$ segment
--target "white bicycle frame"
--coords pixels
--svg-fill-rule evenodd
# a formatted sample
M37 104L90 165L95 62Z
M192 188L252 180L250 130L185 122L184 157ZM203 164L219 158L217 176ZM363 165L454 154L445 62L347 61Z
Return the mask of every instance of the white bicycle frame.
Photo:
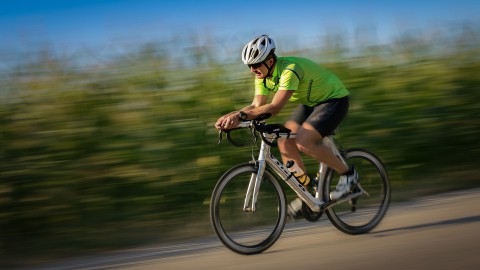
M317 186L315 197L310 193L281 162L274 157L270 152L271 146L266 143L262 140L258 160L258 170L256 174L252 174L248 187L244 203L243 211L249 211L254 212L256 209L256 204L262 178L267 165L271 167L296 193L310 208L312 211L319 212L324 210L332 206L337 203L343 202L362 195L364 191L350 195L337 201L326 202L322 200L323 188L323 184L327 175L328 167L325 163L321 162L319 168ZM330 148L333 152L345 165L347 164L340 153L334 141L332 136L323 137L323 144ZM296 138L296 133L283 133L273 134L263 133L264 137L270 141L281 138Z

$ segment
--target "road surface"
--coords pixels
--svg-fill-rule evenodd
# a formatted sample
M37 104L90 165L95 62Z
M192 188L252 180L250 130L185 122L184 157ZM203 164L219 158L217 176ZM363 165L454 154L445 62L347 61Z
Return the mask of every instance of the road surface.
M31 269L108 269L131 270L220 269L224 270L237 269L324 269L386 269L390 270L399 269L447 269L451 270L464 269L480 269L480 189L472 189L427 197L401 204L392 204L384 219L377 228L368 234L353 236L344 234L334 228L324 214L317 223L310 223L304 220L288 223L282 236L270 249L261 254L247 256L234 253L222 246L215 236L174 244L148 247L115 252L105 255L66 261L37 267Z

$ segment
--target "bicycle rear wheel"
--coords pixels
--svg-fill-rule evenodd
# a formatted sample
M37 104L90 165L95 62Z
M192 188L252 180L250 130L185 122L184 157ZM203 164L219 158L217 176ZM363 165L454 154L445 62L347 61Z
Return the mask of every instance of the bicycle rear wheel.
M259 191L256 207L256 211L244 210L243 208L248 187L251 177L255 177L257 170L252 164L244 164L233 168L227 172L220 178L215 187L212 195L210 207L210 217L212 225L216 233L224 245L233 251L242 254L256 254L264 251L274 244L281 234L284 228L286 220L286 199L285 194L280 184L271 172L265 170Z
M358 173L360 186L366 193L356 198L343 203L336 204L332 207L326 210L327 215L334 226L341 231L348 234L360 234L368 232L377 226L385 215L389 205L391 195L388 174L382 162L374 155L364 150L355 149L345 151L345 159L349 166L354 165ZM332 170L330 170L324 184L324 197L327 202L329 199L329 193L335 189L339 179L339 175ZM355 192L355 188L352 192Z

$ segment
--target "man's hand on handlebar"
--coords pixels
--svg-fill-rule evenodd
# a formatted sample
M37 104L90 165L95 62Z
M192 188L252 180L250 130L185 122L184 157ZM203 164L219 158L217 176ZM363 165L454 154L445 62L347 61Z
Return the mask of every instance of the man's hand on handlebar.
M231 129L235 128L241 123L240 118L239 112L233 112L228 114L227 114L219 118L215 124L215 128L225 130Z

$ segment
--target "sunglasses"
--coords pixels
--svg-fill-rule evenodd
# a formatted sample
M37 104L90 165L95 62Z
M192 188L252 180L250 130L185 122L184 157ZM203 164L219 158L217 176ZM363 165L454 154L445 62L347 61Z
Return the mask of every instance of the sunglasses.
M260 68L263 63L264 62L259 62L261 63L249 64L248 63L248 67L251 68L256 69Z

